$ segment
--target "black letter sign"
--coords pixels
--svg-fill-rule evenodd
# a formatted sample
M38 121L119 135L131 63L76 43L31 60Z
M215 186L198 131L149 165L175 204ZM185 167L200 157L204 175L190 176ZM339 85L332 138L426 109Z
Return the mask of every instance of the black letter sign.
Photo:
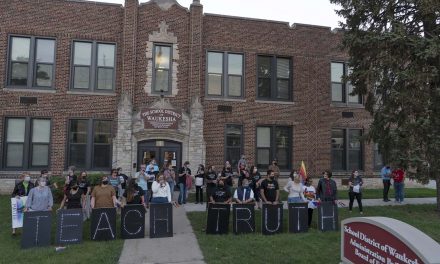
M254 204L233 204L233 230L234 234L252 233L255 232L255 227L254 208Z
M308 230L308 203L288 203L289 217L288 222L289 220L289 231L290 233L294 233L307 232Z
M30 212L25 212L23 222L23 233L21 241L21 247L25 249L26 248L45 246L49 246L51 238L51 211L34 211ZM19 256L16 257L19 258Z
M112 240L116 238L116 208L101 208L97 209L92 209L91 234L91 240Z
M157 204L151 203L150 206L150 238L173 237L173 219L172 214L173 216L172 203Z
M145 209L143 205L127 205L122 209L121 216L121 235L122 239L129 239L144 238L145 234Z
M337 231L338 229L338 212L337 205L336 205L332 202L322 202L318 208L318 229L321 231Z
M209 204L208 209L207 224L206 233L209 234L227 234L229 229L229 220L230 208L230 204Z
M75 244L82 242L83 228L83 214L82 209L74 209L64 210L57 210L57 227L55 243L58 245Z
M262 231L263 235L270 235L283 232L283 205L282 203L274 205L272 204L263 204L262 215Z

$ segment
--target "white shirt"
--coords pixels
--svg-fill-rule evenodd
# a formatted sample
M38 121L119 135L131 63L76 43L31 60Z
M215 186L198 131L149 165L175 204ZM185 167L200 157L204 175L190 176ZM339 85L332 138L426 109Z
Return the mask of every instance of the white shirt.
M289 193L288 197L290 198L295 197L299 197L304 200L303 192L301 183L295 183L295 182L291 180L290 179L286 185L285 184L284 190Z
M166 182L165 182L163 187L162 187L159 185L161 184L156 181L154 181L151 188L153 193L153 198L158 197L166 197L168 200L168 202L171 202L171 194L169 184Z
M246 189L243 190L243 197L241 197L241 199L238 198L238 195L237 188L234 193L233 199L234 197L234 199L238 199L241 201L245 201L246 193ZM252 189L250 189L250 194L249 198L252 199L254 199L254 193Z

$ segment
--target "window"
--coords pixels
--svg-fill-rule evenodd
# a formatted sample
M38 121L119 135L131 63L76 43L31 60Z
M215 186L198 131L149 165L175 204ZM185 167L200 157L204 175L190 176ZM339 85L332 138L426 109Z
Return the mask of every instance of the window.
M243 140L242 125L226 125L226 133L225 156L225 160L230 162L232 166L237 166L240 156L242 152L242 146Z
M171 94L171 66L172 62L171 45L164 45L154 44L154 61L153 84L153 92L158 93Z
M278 165L281 169L287 170L291 168L292 131L291 127L271 126L261 126L257 128L257 149L256 162L257 166L263 169L267 169L273 159L277 159Z
M73 55L72 78L72 89L86 91L96 91L103 92L114 91L115 81L115 61L116 51L115 44L91 42L75 41L73 43Z
M331 62L331 80L332 98L332 102L339 103L358 104L362 104L362 96L358 95L350 95L353 91L353 87L350 82L344 82L343 79L351 73L351 70L346 63L336 62Z
M69 135L68 158L68 166L73 165L79 168L86 169L109 169L111 166L111 121L101 120L75 119L69 121Z
M210 96L226 97L239 98L243 97L243 54L238 54L223 52L208 52L207 59L208 70L207 79L207 95Z
M13 118L6 118L5 142L4 159L5 168L10 168L25 169L47 167L49 166L49 148L50 144L51 122L49 119Z
M382 170L380 169L384 166L383 157L379 150L379 147L377 143L375 143L374 146L374 156L374 170Z
M38 38L34 37L11 36L9 40L10 41L9 50L9 68L7 82L9 86L24 88L52 88L53 84L55 57L55 39Z
M272 56L258 56L258 88L257 95L258 99L278 100L287 101L292 100L291 83L291 60L288 58L284 58Z
M331 142L332 146L331 157L332 155L332 170L341 171L363 170L363 157L361 139L362 134L362 130L358 129L333 129Z

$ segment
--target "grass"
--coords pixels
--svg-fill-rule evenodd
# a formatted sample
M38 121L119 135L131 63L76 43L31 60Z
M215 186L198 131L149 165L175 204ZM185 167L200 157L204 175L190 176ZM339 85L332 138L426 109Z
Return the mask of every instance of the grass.
M21 229L17 232L20 234L15 237L11 237L11 220L10 197L6 196L0 196L0 221L0 263L52 263L117 263L122 249L124 240L118 239L111 241L102 242L90 240L90 219L84 223L83 234L83 243L76 245L69 245L66 250L57 253L53 244L49 247L45 247L22 250L20 245L21 241ZM56 229L56 215L53 211L52 222L52 244L54 240ZM117 218L117 237L119 238L120 221ZM59 204L53 207L58 208Z
M230 234L221 236L211 235L207 235L203 232L206 222L206 212L192 212L187 214L190 220L202 251L206 262L209 264L232 263L255 263L340 263L340 232L320 232L316 230L316 222L317 212L314 212L312 226L313 228L308 233L296 234L291 234L287 233L287 212L284 213L284 233L271 236L263 236L261 233L261 215L260 211L256 211L256 234L238 235L232 234L232 227L230 227ZM440 216L435 210L435 205L406 205L399 206L368 207L364 209L364 216L386 216L400 220L414 226L424 232L438 242L440 242L440 232L438 228L438 224L440 220ZM339 211L339 220L354 216L358 216L358 213L349 214L345 208Z
M436 190L427 188L408 188L404 190L405 194L405 198L417 198L436 197ZM363 199L383 199L383 189L363 189L362 191ZM338 190L338 199L348 199L348 190ZM287 199L288 193L281 189L280 190L281 201L286 201ZM195 193L190 192L188 202L195 202ZM394 198L394 188L390 188L389 195L388 195L390 199ZM206 188L204 191L204 201L206 198Z

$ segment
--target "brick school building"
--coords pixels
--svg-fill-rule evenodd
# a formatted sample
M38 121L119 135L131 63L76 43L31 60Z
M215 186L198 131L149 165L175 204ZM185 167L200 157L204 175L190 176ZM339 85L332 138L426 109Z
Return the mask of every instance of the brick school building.
M350 96L352 86L342 79L348 73L347 54L340 49L343 32L326 27L204 13L202 3L196 0L187 8L172 0L155 0L145 3L134 0L125 0L124 5L73 0L0 0L0 174L2 178L13 178L23 171L37 172L47 167L52 175L62 175L71 164L80 170L108 172L112 167L122 167L125 174L132 175L141 165L154 157L161 167L167 161L179 168L187 159L194 172L198 164L215 165L219 170L227 159L235 165L244 153L249 164L255 164L264 172L274 158L285 176L304 161L309 175L318 176L325 169L333 170L335 175L346 176L354 169L361 170L363 175L372 176L381 166L381 157L373 144L362 143L359 139L368 129L371 119L360 96Z

